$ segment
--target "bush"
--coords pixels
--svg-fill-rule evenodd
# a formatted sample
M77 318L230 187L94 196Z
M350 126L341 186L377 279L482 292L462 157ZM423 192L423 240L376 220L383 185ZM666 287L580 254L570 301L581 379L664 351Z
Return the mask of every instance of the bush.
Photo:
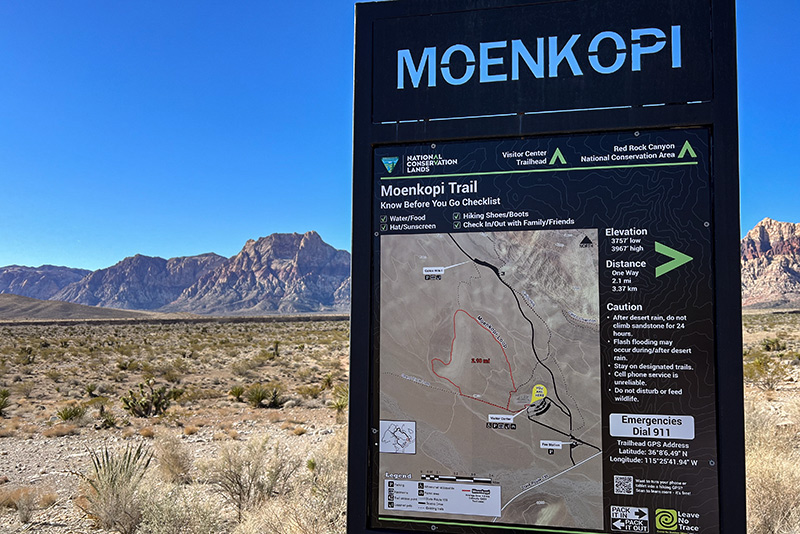
M317 399L322 392L322 388L318 386L314 386L302 385L304 386L299 386L296 390L298 394L305 398Z
M56 502L58 496L51 492L45 493L33 486L29 486L21 487L17 486L0 490L0 506L6 507L15 510L21 523L26 524L30 523L34 512L38 510L47 508Z
M242 397L245 393L245 389L242 385L237 385L232 387L229 393L237 402L242 402Z
M134 534L141 520L141 509L138 491L141 482L150 465L153 455L142 444L136 446L130 445L120 452L112 452L105 446L101 452L90 451L91 469L88 473L76 473L89 488L80 506L101 528L116 530L122 534Z
M149 391L145 391L145 383L139 383L139 393L129 389L129 394L121 399L125 410L129 411L133 416L140 417L158 416L164 413L168 409L170 402L174 397L173 391L164 386L157 389L153 387L154 381L150 379L147 383L147 387Z
M336 419L338 423L342 423L344 420L344 414L348 407L349 403L349 385L345 384L340 384L334 388L333 393L334 397L329 406L336 411Z
M766 338L761 341L761 346L762 350L769 352L784 351L787 347L786 343L782 341L778 337L774 338Z
M278 382L270 382L264 385L260 384L255 384L249 387L246 394L247 401L255 408L279 408L283 405L284 401L281 395L283 390L282 384Z
M347 490L346 443L346 434L340 431L317 457L309 459L306 463L307 470L302 474L302 478L290 493L285 493L265 502L234 530L233 534L262 534L267 532L278 534L344 534L346 522L345 515Z
M165 490L159 487L154 487L143 493L142 520L137 533L142 534L216 534L222 530L222 522L217 504L196 495L191 495L184 486L173 486Z
M749 356L743 364L744 380L763 390L772 390L787 377L788 372L787 365L767 354L761 352L757 352Z
M9 396L10 398L10 393L8 389L4 388L0 390L0 416L4 416L4 410L10 405Z
M155 455L158 461L158 467L163 479L167 482L178 484L186 484L191 482L192 457L188 450L176 435L161 435L156 439L155 450Z
M269 439L265 438L253 438L245 444L239 443L228 443L221 448L216 459L207 465L205 469L207 481L214 486L217 492L237 510L237 519L241 522L244 512L262 503L274 495L281 495L290 489L289 481L300 465L299 460L290 458L286 449L277 445L271 448L268 443Z
M73 405L71 406L66 406L59 410L58 410L56 415L63 421L69 421L78 420L82 419L85 415L87 410L84 406L80 405Z

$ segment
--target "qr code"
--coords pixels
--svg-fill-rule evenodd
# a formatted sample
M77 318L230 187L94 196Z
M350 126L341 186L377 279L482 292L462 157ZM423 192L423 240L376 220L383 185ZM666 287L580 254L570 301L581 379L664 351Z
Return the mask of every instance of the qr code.
M614 475L614 494L623 495L633 495L633 486L634 480L633 476Z

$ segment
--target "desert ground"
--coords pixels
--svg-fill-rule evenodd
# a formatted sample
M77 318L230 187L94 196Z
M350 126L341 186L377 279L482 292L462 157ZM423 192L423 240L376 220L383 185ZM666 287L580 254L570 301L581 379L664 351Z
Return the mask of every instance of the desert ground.
M143 320L0 323L0 533L37 532L49 534L110 533L254 534L263 532L344 533L346 488L346 434L349 327L345 320L276 322L256 319L243 321ZM800 312L746 312L743 318L748 502L748 531L756 534L796 532L800 518Z
M82 321L7 323L0 325L0 485L0 532L82 533L87 532L160 533L277 532L262 501L269 500L285 531L343 532L349 332L348 321L273 322L255 319L247 321ZM113 454L129 451L133 472L153 456L135 488L109 488L103 461L105 450ZM283 506L304 501L318 514L295 513L295 526ZM106 503L104 494L121 493Z

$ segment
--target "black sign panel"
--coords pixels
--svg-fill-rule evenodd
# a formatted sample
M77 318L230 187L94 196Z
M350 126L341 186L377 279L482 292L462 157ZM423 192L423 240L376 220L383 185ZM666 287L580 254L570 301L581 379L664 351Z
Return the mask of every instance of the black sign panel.
M737 138L734 14L731 2L674 0L622 1L433 0L358 4L356 17L350 447L348 532L434 531L487 533L503 531L644 533L745 532Z
M591 0L573 1L465 11L454 13L377 20L374 24L373 122L609 107L711 100L712 94L710 71L710 3L693 0L625 3Z
M598 531L671 532L658 517L666 513L688 531L718 529L716 423L714 369L711 191L707 129L679 130L392 146L375 149L374 267L379 286L374 321L378 326L374 421L378 454L372 475L374 527L405 520L438 524L456 520L485 527L534 525Z

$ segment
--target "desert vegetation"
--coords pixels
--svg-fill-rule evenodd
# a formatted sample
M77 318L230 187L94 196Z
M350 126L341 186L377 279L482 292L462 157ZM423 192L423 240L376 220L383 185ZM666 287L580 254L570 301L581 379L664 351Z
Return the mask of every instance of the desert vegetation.
M3 325L0 333L0 532L77 532L170 534L343 533L346 489L346 421L348 401L348 333L347 322L268 323L185 323L122 324ZM796 532L800 514L800 313L747 313L743 319L747 467L748 531L755 534Z
M271 531L273 524L292 531L342 532L346 474L345 449L348 370L348 325L346 321L254 322L76 322L60 324L0 324L0 507L0 531L148 533L223 533ZM315 506L305 513L298 502Z
M784 312L780 313L745 313L743 320L746 436L748 517L748 532L755 534L788 533L797 532L800 519L800 391L800 313Z

